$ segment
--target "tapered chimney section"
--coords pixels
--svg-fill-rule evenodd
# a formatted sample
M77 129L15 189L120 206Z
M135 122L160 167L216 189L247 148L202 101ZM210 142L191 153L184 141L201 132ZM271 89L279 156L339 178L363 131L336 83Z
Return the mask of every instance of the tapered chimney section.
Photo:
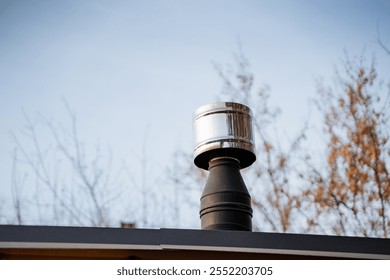
M240 169L250 166L256 159L254 152L254 145L252 125L252 117L250 109L246 106L238 103L230 102L221 102L206 105L201 107L195 112L194 123L195 142L194 157L194 163L198 167L209 171L209 176L201 198L201 207L200 211L201 225L201 229L212 230L237 230L252 231L252 217L251 198L240 173Z

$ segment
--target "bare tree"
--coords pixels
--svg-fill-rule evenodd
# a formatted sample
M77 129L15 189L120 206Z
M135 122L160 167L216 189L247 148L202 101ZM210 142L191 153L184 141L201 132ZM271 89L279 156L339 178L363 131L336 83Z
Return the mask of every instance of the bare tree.
M177 198L174 203L167 203L167 199L172 200L172 195L168 195L165 188L161 186L163 179L153 181L152 171L153 167L147 152L147 134L145 133L143 146L132 155L140 161L138 173L131 170L124 159L120 166L116 165L114 171L110 152L103 153L98 145L94 148L83 141L79 134L76 115L65 100L64 103L69 120L65 122L65 126L50 119L40 114L34 120L24 113L26 126L20 132L11 134L15 147L13 155L13 162L11 187L13 198L14 217L9 222L19 224L81 225L86 226L110 226L122 224L146 227L159 227L163 225L172 225L172 215L180 216ZM165 214L170 212L175 204L175 211L169 216Z
M31 206L36 207L39 223L52 224L62 224L100 226L109 226L112 221L111 211L113 203L117 204L123 191L123 186L119 175L112 176L111 165L111 156L102 154L97 145L93 158L87 156L87 150L78 133L76 116L67 103L64 102L70 121L70 128L65 128L56 124L51 120L41 115L33 122L25 113L26 127L20 134L13 133L12 137L19 155L14 154L13 180L12 185L14 201L14 206L18 223L22 224L21 188L26 178L20 179L16 173L17 166L23 165L30 169L35 177L36 186L32 194L33 199L29 199L29 205L25 211L33 212ZM45 130L45 136L39 135L41 130ZM22 142L20 136L24 137Z

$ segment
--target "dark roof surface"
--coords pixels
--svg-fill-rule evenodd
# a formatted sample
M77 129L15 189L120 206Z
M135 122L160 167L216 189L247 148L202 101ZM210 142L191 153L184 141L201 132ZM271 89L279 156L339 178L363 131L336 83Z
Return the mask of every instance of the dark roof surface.
M216 231L169 229L135 229L35 226L24 226L0 225L0 258L7 259L34 259L38 258L47 259L53 258L62 259L200 259L299 259L322 258L390 259L390 239L291 234L251 232L229 231Z

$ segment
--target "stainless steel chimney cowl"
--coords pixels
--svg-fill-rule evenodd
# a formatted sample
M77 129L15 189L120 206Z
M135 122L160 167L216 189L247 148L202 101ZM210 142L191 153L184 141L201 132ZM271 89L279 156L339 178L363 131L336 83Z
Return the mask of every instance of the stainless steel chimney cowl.
M251 110L243 104L231 102L222 102L206 105L200 108L195 112L194 125L195 138L194 161L195 165L209 171L208 178L200 199L200 210L201 228L205 230L228 230L251 231L253 211L251 207L251 197L240 173L240 169L250 166L255 160Z
M250 108L242 104L233 102L219 102L206 105L201 107L196 110L193 123L195 143L194 156L194 162L197 167L208 170L209 162L212 158L224 156L236 158L239 162L240 168L245 168L251 165L256 159L254 151L254 140L252 124L252 114Z

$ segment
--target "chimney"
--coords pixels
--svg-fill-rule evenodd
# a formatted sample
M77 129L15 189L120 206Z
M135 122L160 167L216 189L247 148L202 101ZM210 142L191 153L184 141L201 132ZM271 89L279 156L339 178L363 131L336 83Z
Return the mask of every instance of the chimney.
M252 128L252 117L250 109L246 106L242 104L231 102L221 102L206 105L201 107L196 110L194 120L195 148L194 151L194 164L198 167L209 171L208 179L201 197L201 207L200 212L201 228L207 230L235 230L252 231L252 217L251 198L240 173L240 169L250 166L256 159L254 152L254 144Z

